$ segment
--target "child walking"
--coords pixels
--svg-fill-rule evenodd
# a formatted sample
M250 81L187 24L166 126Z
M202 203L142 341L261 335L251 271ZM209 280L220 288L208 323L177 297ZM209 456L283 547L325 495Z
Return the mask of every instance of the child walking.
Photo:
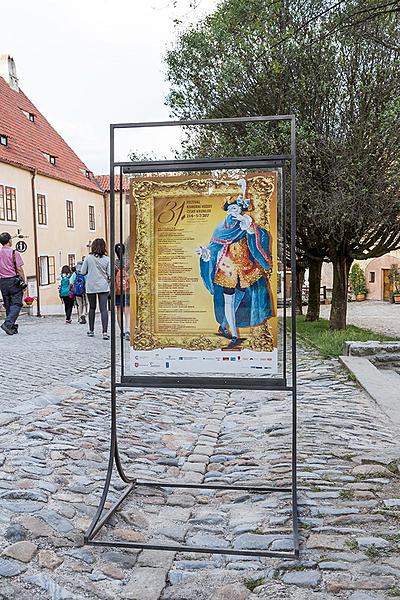
M81 324L86 324L87 308L86 285L86 278L81 272L83 261L78 261L75 268L75 271L72 275L70 280L77 307L78 317L78 322Z
M71 317L74 304L74 296L71 289L71 271L69 265L64 265L62 268L59 289L59 295L64 305L66 320L66 324L71 324Z

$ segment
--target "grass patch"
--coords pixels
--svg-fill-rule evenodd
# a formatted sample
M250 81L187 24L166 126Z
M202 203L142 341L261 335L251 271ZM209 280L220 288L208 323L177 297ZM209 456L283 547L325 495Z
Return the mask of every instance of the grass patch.
M374 510L374 514L380 514L388 518L392 518L396 520L400 521L400 511L397 511L389 509L380 509L375 511Z
M262 578L254 579L249 578L244 580L244 586L252 592L253 592L255 588L259 586L264 585L266 579Z
M348 540L346 540L345 543L349 549L354 551L358 550L358 544L356 540L352 539Z
M371 545L372 546L368 546L364 551L364 554L370 559L374 559L379 557L380 555L381 557L381 551L377 548L375 546Z
M354 497L354 491L351 489L344 489L340 491L340 498L348 500L352 500Z
M400 589L399 587L395 587L388 590L388 595L394 597L400 597Z
M328 358L337 357L343 354L344 342L349 340L354 341L398 341L398 339L352 325L347 326L346 330L338 331L333 331L329 329L329 321L324 319L313 322L306 322L304 316L298 316L296 321L297 323L297 330L298 336L306 342L316 347L324 358Z

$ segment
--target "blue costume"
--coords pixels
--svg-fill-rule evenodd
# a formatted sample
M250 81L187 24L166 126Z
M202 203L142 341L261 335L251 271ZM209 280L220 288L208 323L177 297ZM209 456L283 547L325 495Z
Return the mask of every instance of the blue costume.
M215 317L217 321L224 329L227 325L224 296L228 293L234 294L233 305L236 323L237 327L251 327L259 325L273 315L271 296L268 280L265 276L265 271L271 268L270 236L268 232L252 221L250 217L246 216L247 222L243 227L243 220L239 220L229 213L225 220L216 227L211 240L207 247L209 260L201 256L200 261L201 276L206 287L213 296Z

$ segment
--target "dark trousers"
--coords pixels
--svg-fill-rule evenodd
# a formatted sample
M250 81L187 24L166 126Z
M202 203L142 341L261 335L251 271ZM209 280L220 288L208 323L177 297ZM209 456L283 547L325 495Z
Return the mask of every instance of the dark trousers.
M69 296L65 297L62 297L62 302L63 300L65 310L66 320L71 320L72 311L74 306L74 298L70 298Z
M98 293L99 294L91 293L87 293L89 304L89 330L94 331L95 315L97 300L97 296L99 301L99 306L101 317L103 333L107 333L108 325L108 292Z
M22 298L23 300L23 292L21 288L17 283L17 277L11 277L9 278L0 278L0 287L6 311L6 318L4 323L10 328L15 324L23 305Z

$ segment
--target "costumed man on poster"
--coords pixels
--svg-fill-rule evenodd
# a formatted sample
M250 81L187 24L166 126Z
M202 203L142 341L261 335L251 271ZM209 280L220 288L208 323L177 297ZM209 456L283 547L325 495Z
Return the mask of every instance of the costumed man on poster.
M237 198L233 197L226 201L223 208L227 213L226 218L216 227L209 244L205 247L201 246L197 251L200 256L200 270L202 279L209 292L213 295L215 317L219 325L217 334L230 340L226 349L237 349L246 339L239 337L238 328L254 327L260 325L273 315L270 288L265 272L272 268L270 247L271 243L270 234L256 223L247 213L252 202L246 196L247 181L241 178L238 182L243 192Z

